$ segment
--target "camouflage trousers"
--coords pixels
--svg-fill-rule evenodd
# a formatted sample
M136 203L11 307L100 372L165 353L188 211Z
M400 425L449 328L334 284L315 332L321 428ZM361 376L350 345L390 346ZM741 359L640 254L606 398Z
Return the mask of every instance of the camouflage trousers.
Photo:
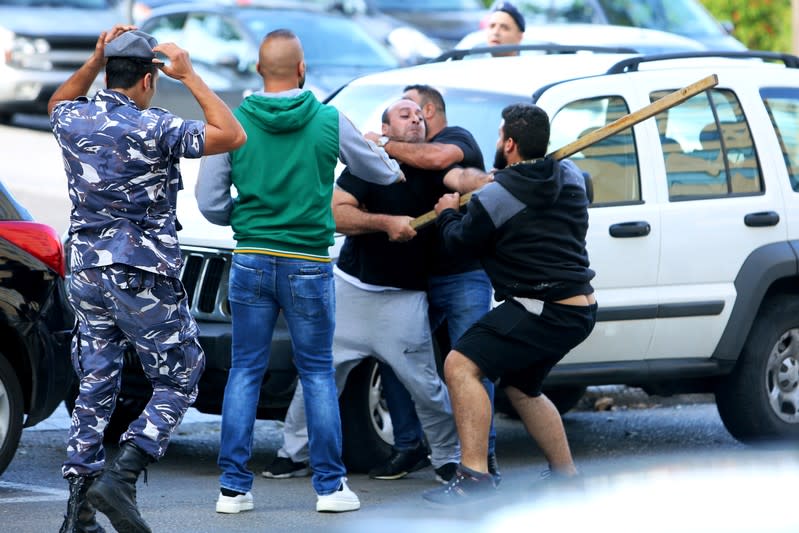
M72 343L72 363L80 382L79 391L72 417L67 449L67 458L62 468L63 475L95 475L104 468L103 433L113 411L120 387L125 350L133 348L153 389L152 397L141 414L121 437L120 442L131 441L156 460L163 456L173 431L197 396L197 385L205 364L204 354L198 342L198 327L190 312L186 294L180 280L119 264L73 272L69 285L69 297L77 317Z

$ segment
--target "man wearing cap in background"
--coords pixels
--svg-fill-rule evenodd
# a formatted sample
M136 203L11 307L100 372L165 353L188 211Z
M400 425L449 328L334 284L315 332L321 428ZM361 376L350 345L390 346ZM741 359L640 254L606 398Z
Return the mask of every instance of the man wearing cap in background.
M72 205L69 235L71 277L68 294L77 318L72 351L73 366L80 381L62 472L70 486L69 503L60 532L99 532L104 530L95 520L95 507L106 514L117 531L151 532L136 505L136 481L146 465L163 457L173 431L197 396L197 383L204 368L204 354L197 340L198 328L191 314L179 276L182 260L177 238L176 201L182 182L178 163L181 157L194 158L233 150L247 141L245 132L226 105L193 70L188 54L173 43L161 43L132 26L119 25L99 36L94 52L82 67L57 89L48 103L51 126L62 151ZM106 469L103 436L119 391L125 351L132 346L154 391L145 409L120 438L119 453ZM160 108L148 108L155 91L159 72L184 83L201 106L207 121L186 121ZM107 88L90 97L83 96L104 67ZM166 64L155 58L158 51L168 59Z
M496 6L490 15L486 29L486 37L488 46L495 46L516 45L520 44L524 36L525 26L525 20L523 16L513 4L509 2L503 2ZM495 57L520 55L518 51L491 53Z

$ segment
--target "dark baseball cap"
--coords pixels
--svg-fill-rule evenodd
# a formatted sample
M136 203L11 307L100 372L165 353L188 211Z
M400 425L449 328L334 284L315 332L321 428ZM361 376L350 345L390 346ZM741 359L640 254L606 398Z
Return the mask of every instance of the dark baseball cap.
M151 61L155 60L156 54L153 49L158 43L156 39L147 33L137 30L134 30L125 32L106 44L104 48L104 54L106 58L119 57Z
M513 18L520 31L525 32L525 20L523 15L519 11L512 3L508 2L502 2L495 7L493 11L501 11L506 13Z

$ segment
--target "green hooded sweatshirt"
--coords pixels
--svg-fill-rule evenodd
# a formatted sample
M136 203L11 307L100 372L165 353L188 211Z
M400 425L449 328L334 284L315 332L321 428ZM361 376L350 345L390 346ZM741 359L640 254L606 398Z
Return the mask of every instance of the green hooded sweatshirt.
M231 153L231 179L239 194L230 215L238 252L260 253L324 261L329 260L329 248L334 242L335 227L331 207L335 168L339 154L338 112L334 107L321 104L310 91L304 91L293 97L271 97L261 94L251 95L234 112L249 137L244 145Z

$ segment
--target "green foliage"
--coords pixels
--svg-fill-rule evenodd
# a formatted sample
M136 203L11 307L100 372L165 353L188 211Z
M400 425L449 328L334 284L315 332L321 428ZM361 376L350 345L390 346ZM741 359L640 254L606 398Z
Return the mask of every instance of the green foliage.
M733 35L751 49L791 52L791 0L701 0L703 4L717 20L733 22L734 26Z

